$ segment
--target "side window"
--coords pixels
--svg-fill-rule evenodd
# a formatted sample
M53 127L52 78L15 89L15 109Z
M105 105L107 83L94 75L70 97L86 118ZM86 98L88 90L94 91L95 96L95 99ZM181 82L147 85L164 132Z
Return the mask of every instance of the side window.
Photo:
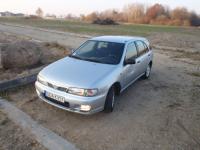
M144 43L141 41L136 41L137 48L138 50L139 56L144 55L142 54L146 53L146 50L147 46L145 49Z
M136 46L134 42L130 43L127 47L126 56L126 60L131 59L133 59L137 57L137 50Z
M146 44L146 43L143 42L145 48L145 52L146 54L149 50Z

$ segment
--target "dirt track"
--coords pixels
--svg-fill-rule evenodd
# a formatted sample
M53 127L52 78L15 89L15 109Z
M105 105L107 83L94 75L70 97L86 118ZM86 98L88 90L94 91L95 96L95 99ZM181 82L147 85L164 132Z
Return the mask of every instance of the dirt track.
M63 45L65 45L74 48L81 43L85 41L86 38L84 37L80 37L80 35L68 33L59 32L50 30L48 32L47 30L30 27L26 27L14 26L10 25L0 24L0 31L6 32L19 35L24 35L22 36L33 38L33 39L48 42L57 42Z
M39 100L35 92L34 86L29 86L16 90L8 92L7 96L11 102L31 116L35 120L39 122L39 123L57 133L68 140L76 144L78 148L85 150L100 150L104 149L115 150L131 150L135 149L152 150L166 150L170 149L175 150L179 149L188 150L200 150L200 144L200 76L199 63L200 65L199 53L194 53L198 56L189 57L191 53L179 52L167 50L162 49L153 51L155 52L154 63L151 78L148 80L140 80L126 90L122 95L117 98L117 103L114 112L110 114L106 114L102 112L91 116L84 116L64 111L49 105ZM189 45L183 46L184 50L188 48L198 50L199 48L196 42L199 40L192 36L196 47L192 47ZM192 38L186 39L192 42ZM168 45L170 45L170 39L169 37Z

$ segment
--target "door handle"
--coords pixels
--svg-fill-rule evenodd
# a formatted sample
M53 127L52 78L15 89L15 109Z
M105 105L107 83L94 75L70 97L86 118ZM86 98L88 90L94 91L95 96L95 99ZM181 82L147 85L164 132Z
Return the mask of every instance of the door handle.
M142 61L137 61L137 63L140 63Z
M152 55L148 54L149 57Z

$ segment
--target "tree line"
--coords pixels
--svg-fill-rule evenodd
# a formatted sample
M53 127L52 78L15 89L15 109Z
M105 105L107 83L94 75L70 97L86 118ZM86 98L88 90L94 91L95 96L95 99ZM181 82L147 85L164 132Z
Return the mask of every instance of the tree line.
M189 11L187 8L183 7L177 7L173 9L171 9L167 6L161 5L163 4L157 4L159 3L147 7L146 8L144 4L138 3L134 3L127 5L123 8L122 12L114 9L107 10L100 12L93 12L87 15L81 15L80 18L83 22L84 21L92 22L96 20L101 20L110 19L116 22L134 23L145 24L151 24L166 25L187 26L200 26L200 17L197 13L193 11Z

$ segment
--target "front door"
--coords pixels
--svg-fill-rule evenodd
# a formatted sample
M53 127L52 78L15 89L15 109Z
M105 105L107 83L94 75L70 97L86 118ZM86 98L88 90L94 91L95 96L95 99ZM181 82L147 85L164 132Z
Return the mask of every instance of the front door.
M122 88L126 88L138 75L138 71L137 70L139 69L137 69L138 64L137 63L135 64L130 64L124 65L122 74L123 78ZM134 42L130 42L132 43L129 43L127 47L126 52L125 60L130 60L130 59L134 60L136 59L138 54L137 55L137 50L136 46Z

